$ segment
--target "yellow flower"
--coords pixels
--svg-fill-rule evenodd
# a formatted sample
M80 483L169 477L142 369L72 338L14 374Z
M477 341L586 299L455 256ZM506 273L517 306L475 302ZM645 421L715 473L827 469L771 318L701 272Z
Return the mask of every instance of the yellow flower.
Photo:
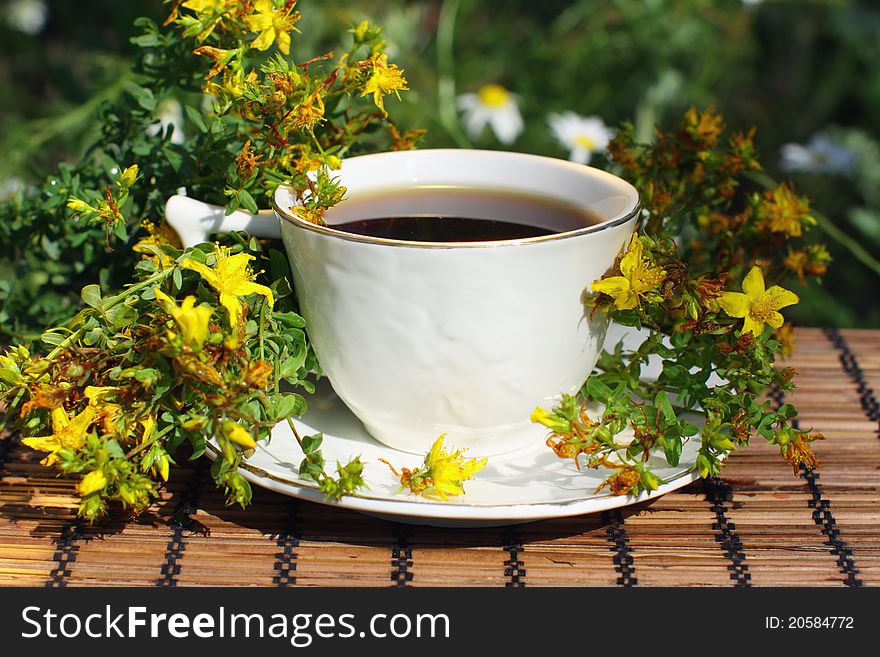
M444 449L443 443L446 433L437 438L425 460L424 464L433 489L443 500L447 500L449 495L456 496L464 493L463 482L470 479L487 465L487 458L466 461L463 456L464 450L457 450L450 453Z
M212 310L209 306L195 306L195 297L190 295L185 298L181 306L176 305L176 301L156 288L154 294L162 309L173 317L182 335L184 342L197 351L201 348L208 334L209 326Z
M266 50L276 41L279 50L285 55L289 55L291 42L290 31L300 31L294 26L300 17L299 12L292 12L295 2L287 2L282 10L276 13L271 0L256 0L254 7L255 13L245 18L248 27L254 32L259 32L259 36L251 43L252 47L258 50Z
M442 445L446 434L439 436L426 456L422 467L411 470L403 467L399 473L391 463L384 459L380 458L400 480L401 490L408 489L413 494L435 495L446 501L450 495L456 496L464 493L463 482L470 479L487 465L487 458L465 461L463 455L464 449L448 453Z
M270 307L275 304L271 290L267 287L253 282L253 275L247 263L255 257L242 253L230 256L228 248L217 245L215 249L215 256L216 262L214 268L187 258L180 264L184 268L194 270L200 274L205 281L219 293L219 300L228 313L231 327L237 327L241 316L241 303L238 298L254 293L264 295Z
M293 110L291 116L292 125L297 129L310 130L317 124L323 121L325 109L323 100L320 94L320 89L317 90L301 101Z
M716 114L713 108L709 108L703 111L698 111L693 105L685 114L683 125L685 132L695 140L704 143L707 147L712 148L717 144L718 140L724 129L723 121L720 115Z
M74 450L81 448L84 444L86 434L96 415L96 410L90 406L88 406L71 420L62 406L52 409L51 417L53 434L49 436L31 437L21 440L25 445L39 451L49 452L48 456L40 462L48 467L57 461L56 453L63 448Z
M644 255L644 248L636 232L631 241L629 248L619 263L621 275L609 277L593 282L591 286L594 291L606 294L614 298L616 309L625 310L639 308L643 299L647 301L657 301L662 297L653 291L666 277L666 271L653 265Z
M819 467L819 462L809 443L815 440L820 440L824 439L824 435L820 433L807 434L802 433L792 438L789 442L781 447L784 460L792 466L794 475L797 475L801 467L810 470Z
M399 90L408 90L407 82L403 75L403 71L394 64L388 64L386 54L380 54L370 58L373 70L363 89L362 97L372 93L375 104L383 114L387 114L384 107L384 95L394 92L399 99Z
M758 212L758 218L761 226L773 233L783 233L791 237L798 237L802 235L804 226L812 226L817 222L810 214L809 204L805 199L798 197L788 185L782 183L772 190L765 192L764 201Z
M778 311L782 308L798 303L800 298L794 293L779 286L775 285L765 290L765 283L761 269L754 265L744 279L742 287L744 293L732 292L725 292L718 300L719 304L730 316L744 319L742 334L751 332L756 336L760 335L765 324L769 324L772 328L777 329L783 325L784 318Z

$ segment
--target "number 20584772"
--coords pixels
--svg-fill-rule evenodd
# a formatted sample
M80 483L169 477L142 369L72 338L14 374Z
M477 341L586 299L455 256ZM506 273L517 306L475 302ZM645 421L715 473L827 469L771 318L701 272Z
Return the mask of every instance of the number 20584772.
M822 616L824 617L798 616L781 617L773 616L765 616L765 629L854 629L854 621L853 617L843 616Z

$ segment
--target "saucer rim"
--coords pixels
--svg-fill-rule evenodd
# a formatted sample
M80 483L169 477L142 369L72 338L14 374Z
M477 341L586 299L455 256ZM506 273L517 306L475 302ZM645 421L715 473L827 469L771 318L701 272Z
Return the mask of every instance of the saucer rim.
M272 491L308 501L369 514L378 514L399 517L463 521L522 520L526 521L589 514L632 505L659 497L684 487L702 477L691 466L670 478L654 491L643 492L638 495L591 494L580 498L562 502L556 501L515 504L470 504L455 501L439 502L411 496L398 500L359 494L349 495L337 500L325 498L319 487L295 480L289 480L252 465L242 463L238 471L250 482ZM216 446L209 442L206 455L213 460L219 453Z

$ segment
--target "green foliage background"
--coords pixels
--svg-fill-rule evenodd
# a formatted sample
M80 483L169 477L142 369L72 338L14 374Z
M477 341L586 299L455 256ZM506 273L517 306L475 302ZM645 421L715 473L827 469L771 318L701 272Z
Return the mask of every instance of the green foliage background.
M871 1L773 2L744 3L740 0L596 0L489 3L475 0L300 1L302 37L294 39L294 52L316 54L336 45L342 32L367 17L383 27L392 59L405 67L411 91L387 104L393 120L403 128L428 127L422 147L457 146L502 147L489 132L473 145L461 131L454 96L497 82L517 94L527 128L511 149L563 157L568 154L547 129L547 114L568 110L602 117L610 126L631 119L640 138L650 140L654 122L670 127L690 105L717 107L733 129L757 126L757 143L768 171L790 179L852 244L848 247L826 237L835 260L823 284L797 290L803 302L787 314L800 324L880 327L880 307L876 292L880 274L862 261L880 258L880 4ZM146 15L161 23L170 7L156 0L133 3L103 0L82 3L48 0L47 22L38 34L26 35L8 23L9 0L0 9L0 194L9 197L17 187L43 196L45 212L55 212L62 223L65 195L54 191L77 171L55 173L60 162L77 162L99 133L99 116L110 104L117 108L116 134L132 140L133 125L119 107L136 114L144 103L130 92L137 47L128 40L141 32L132 26L135 16ZM35 313L58 321L70 315L80 287L101 277L108 287L121 283L112 274L127 254L103 254L103 244L84 240L76 253L62 253L41 235L39 258L21 275L19 243L30 219L9 211L0 213L0 305L16 295L30 299ZM848 173L784 172L779 167L779 151L785 143L806 143L816 134L828 135L856 165ZM139 160L150 157L166 173L175 169L174 146L162 135L138 140ZM142 204L143 218L157 219L169 189L152 189ZM126 153L95 153L108 171ZM6 332L15 332L15 317L0 314ZM166 179L192 186L183 169ZM198 102L197 84L182 102ZM58 229L68 235L78 228L68 222ZM869 257L856 258L858 247Z

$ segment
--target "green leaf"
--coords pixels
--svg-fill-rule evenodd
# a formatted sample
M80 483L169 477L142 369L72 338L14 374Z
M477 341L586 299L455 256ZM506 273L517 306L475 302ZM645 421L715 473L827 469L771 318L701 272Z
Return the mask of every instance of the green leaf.
M655 397L654 404L661 412L665 420L669 423L674 423L676 419L675 413L668 398L666 391L660 390Z
M292 416L297 416L301 415L306 411L307 407L306 401L301 395L294 393L285 393L277 396L274 401L274 416L277 421L284 420Z
M206 133L208 130L201 112L192 106L187 105L188 106L183 107L188 118L196 127L201 133Z
M86 305L99 310L101 309L103 303L101 293L101 286L96 284L91 284L84 287L81 292L81 299Z
M125 452L116 440L111 439L105 443L105 447L107 451L112 457L116 458L125 459Z
M669 465L675 467L679 463L682 450L682 442L681 438L676 437L666 438L664 449L666 458Z
M182 166L184 159L184 153L175 146L166 146L162 150L169 164L175 172L179 172Z
M148 88L130 82L125 85L126 90L143 109L150 112L154 110L157 104L157 101L152 91Z
M289 357L283 361L279 372L279 376L284 379L287 379L296 376L300 368L304 364L306 357L306 350L302 348L301 353Z
M52 346L56 346L62 343L65 338L61 335L56 332L48 331L42 334L40 340L45 344Z
M300 475L305 478L308 478L320 483L323 473L323 458L320 463L310 460L307 456L301 463L299 467Z
M259 210L257 203L249 192L242 188L238 193L238 198L242 206L252 214L258 214Z
M292 312L283 313L273 312L271 317L286 327L295 328L301 328L305 327L305 320L300 316Z
M311 454L319 450L323 440L323 433L318 433L313 435L309 435L302 438L302 448L305 454Z

